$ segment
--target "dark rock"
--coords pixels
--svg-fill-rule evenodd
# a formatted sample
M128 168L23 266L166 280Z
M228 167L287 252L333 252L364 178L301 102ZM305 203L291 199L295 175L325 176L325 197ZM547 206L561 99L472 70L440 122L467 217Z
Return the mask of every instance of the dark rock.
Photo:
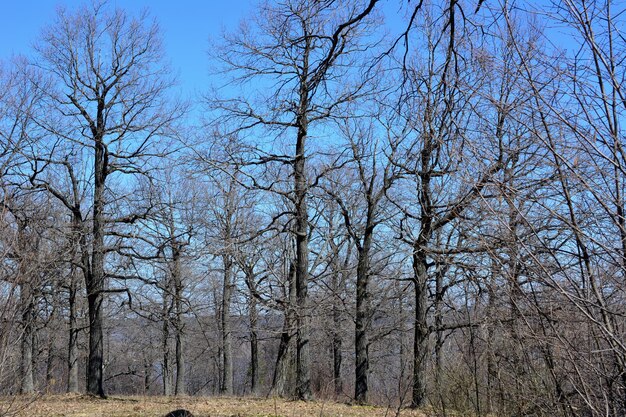
M172 411L165 416L166 417L194 417L192 413L190 411L183 409L179 409Z

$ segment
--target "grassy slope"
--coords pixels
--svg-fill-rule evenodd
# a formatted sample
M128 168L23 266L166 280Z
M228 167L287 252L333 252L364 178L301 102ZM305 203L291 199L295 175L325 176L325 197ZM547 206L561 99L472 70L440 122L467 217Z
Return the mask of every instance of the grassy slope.
M22 398L0 399L0 416L7 415L23 417L151 417L163 417L167 412L180 408L185 408L193 412L196 417L306 417L372 417L395 416L397 410L375 407L364 407L318 401L309 403L271 399L241 398L201 398L196 397L180 398L152 397L116 397L105 400L76 395L53 395L32 399ZM399 415L403 417L424 417L420 412L412 410L401 410Z

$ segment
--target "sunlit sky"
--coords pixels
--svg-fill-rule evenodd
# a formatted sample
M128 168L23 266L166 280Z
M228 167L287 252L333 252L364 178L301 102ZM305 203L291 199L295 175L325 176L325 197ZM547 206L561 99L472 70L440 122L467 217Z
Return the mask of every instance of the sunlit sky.
M126 9L130 14L135 15L143 9L147 9L160 25L166 49L167 58L178 77L180 88L184 96L191 96L197 93L206 92L209 84L209 51L210 39L218 39L223 30L229 31L236 30L239 22L254 11L254 6L258 0L108 0L111 5ZM29 54L32 50L31 46L37 40L42 29L53 21L58 7L65 7L70 10L91 0L0 0L0 62L8 60L15 54ZM377 11L383 11L386 16L387 24L392 33L399 33L401 24L398 10L403 2L398 0L382 0L377 7ZM532 0L530 4L545 4L547 0ZM558 35L550 41L560 43L562 36Z
M159 24L166 48L167 57L178 75L180 86L186 95L205 90L208 77L208 57L209 39L218 37L223 29L232 30L236 28L240 20L251 13L252 0L111 0L110 4L126 9L133 15L146 8ZM6 61L14 54L30 54L32 44L37 40L42 28L53 21L58 7L63 6L70 10L86 2L81 0L3 0L1 4L0 21L0 61Z

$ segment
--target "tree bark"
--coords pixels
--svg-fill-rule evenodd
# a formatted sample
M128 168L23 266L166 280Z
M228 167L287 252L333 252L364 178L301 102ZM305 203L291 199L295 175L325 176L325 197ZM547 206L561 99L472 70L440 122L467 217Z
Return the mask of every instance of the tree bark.
M426 372L428 352L428 344L429 334L427 320L427 304L428 300L427 279L427 262L425 252L420 247L414 248L413 261L415 306L414 329L413 352L413 369L412 396L411 407L424 407L426 398Z
M77 265L72 265L72 270L70 278L69 295L68 301L69 307L69 327L68 350L68 381L67 392L71 393L75 393L79 392L78 371L78 338L79 334L78 319L78 300L77 298L79 290L79 269L81 270L85 283L90 279L91 269L91 263L88 243L81 208L81 198L79 189L79 185L71 165L67 165L69 175L72 187L73 204L71 209L72 213L72 234L71 241L73 253L73 258Z
M334 390L337 397L341 396L343 393L343 382L341 374L342 360L342 346L341 323L341 311L338 305L339 301L340 282L340 273L337 269L333 274L333 282L332 282L335 299L333 303L332 312L333 326L332 335L333 376L334 382Z
M34 378L33 371L34 349L35 313L34 286L33 277L29 272L27 258L29 254L29 247L27 234L27 226L28 220L24 221L18 221L18 227L17 244L19 252L18 257L19 264L18 273L20 296L19 300L21 325L20 350L20 394L29 394L34 392Z
M185 395L185 383L186 379L185 374L184 336L183 309L182 301L183 293L183 289L181 271L181 248L175 241L173 244L173 268L172 275L174 287L175 324L175 345L176 367L176 375L174 395Z
M275 368L273 378L271 392L281 397L290 397L295 393L290 383L293 373L293 337L292 332L293 313L286 311L285 313L283 327L280 340Z
M77 307L78 277L76 276L77 270L73 268L70 279L69 295L68 299L69 309L69 328L68 351L68 360L67 364L68 370L68 378L67 393L79 393L78 380L78 338Z
M174 393L173 386L173 376L171 360L170 344L169 340L170 336L170 328L169 330L170 321L169 317L171 307L168 298L169 284L164 292L162 311L162 316L163 320L162 327L162 353L163 357L162 368L163 390L163 395L170 396Z
M369 364L369 357L368 353L369 345L369 335L368 335L370 316L370 300L368 288L369 280L369 275L370 251L372 240L373 228L368 220L362 246L358 252L356 295L355 348L355 401L360 404L367 404Z
M146 356L144 356L144 364L143 362L144 368L144 395L148 395L150 391L152 376L152 365L151 361L148 360Z
M102 313L103 293L105 289L104 254L104 241L105 227L104 213L105 199L104 195L107 170L107 156L101 135L94 138L95 144L94 174L95 180L93 203L93 240L92 269L86 282L88 306L89 326L89 347L87 373L87 393L104 398L105 396L103 384L103 317ZM98 126L103 127L104 100L100 98L98 105Z
M174 394L177 396L186 394L185 386L185 364L184 345L183 336L182 332L177 330L175 340L176 370L176 376Z
M249 300L249 304L250 336L250 343L251 357L250 362L251 384L251 393L254 394L257 392L259 383L259 371L258 348L258 335L257 331L258 319L258 315L256 298L251 295Z
M50 314L47 320L48 338L47 342L46 375L45 382L46 380L46 393L50 393L53 392L56 382L54 375L55 363L55 339L60 329L56 328L59 321L59 309L61 308L60 291L55 291L52 295L52 302Z
M299 107L297 121L298 130L295 149L294 168L294 180L296 223L296 269L295 273L296 289L296 393L297 399L308 400L312 398L310 383L310 312L308 306L308 255L309 231L307 203L306 153L306 141L308 133L308 121L307 112L309 103L307 79L309 68L310 38L306 36L303 63L303 68L300 82L299 99Z
M445 292L443 281L448 267L440 265L436 272L435 295L435 303L434 307L435 311L435 327L436 331L435 352L435 386L440 408L445 416L446 410L446 406L445 399L443 395L443 349L444 343L443 318L443 304Z
M221 310L222 344L222 352L223 370L221 390L222 394L233 395L233 373L232 350L232 333L230 319L230 307L233 289L232 278L232 272L233 262L230 255L226 254L223 256L224 272L222 306Z
M30 282L24 277L21 278L25 281L20 286L20 301L22 308L21 318L22 322L21 349L20 376L21 374L20 389L20 394L30 394L34 392L34 378L33 371L34 349L34 310L33 289Z
M294 362L294 333L295 315L294 310L296 306L296 282L295 275L296 269L292 261L290 262L288 282L288 301L285 305L284 315L284 319L273 378L271 392L279 396L288 398L292 397L295 393L293 386Z

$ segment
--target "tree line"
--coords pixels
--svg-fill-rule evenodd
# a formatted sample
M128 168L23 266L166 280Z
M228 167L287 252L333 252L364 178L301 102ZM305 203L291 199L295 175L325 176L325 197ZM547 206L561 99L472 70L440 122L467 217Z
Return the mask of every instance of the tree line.
M440 0L386 4L377 0L288 0L260 3L249 18L211 44L205 93L194 99L183 99L166 59L159 27L146 12L134 16L105 2L92 2L73 10L60 9L29 53L0 66L0 387L1 393L68 392L181 395L271 395L306 400L322 398L399 407L432 407L439 413L466 412L478 415L621 416L626 412L626 228L622 115L626 115L624 9L618 2L562 0L539 6L532 2Z

